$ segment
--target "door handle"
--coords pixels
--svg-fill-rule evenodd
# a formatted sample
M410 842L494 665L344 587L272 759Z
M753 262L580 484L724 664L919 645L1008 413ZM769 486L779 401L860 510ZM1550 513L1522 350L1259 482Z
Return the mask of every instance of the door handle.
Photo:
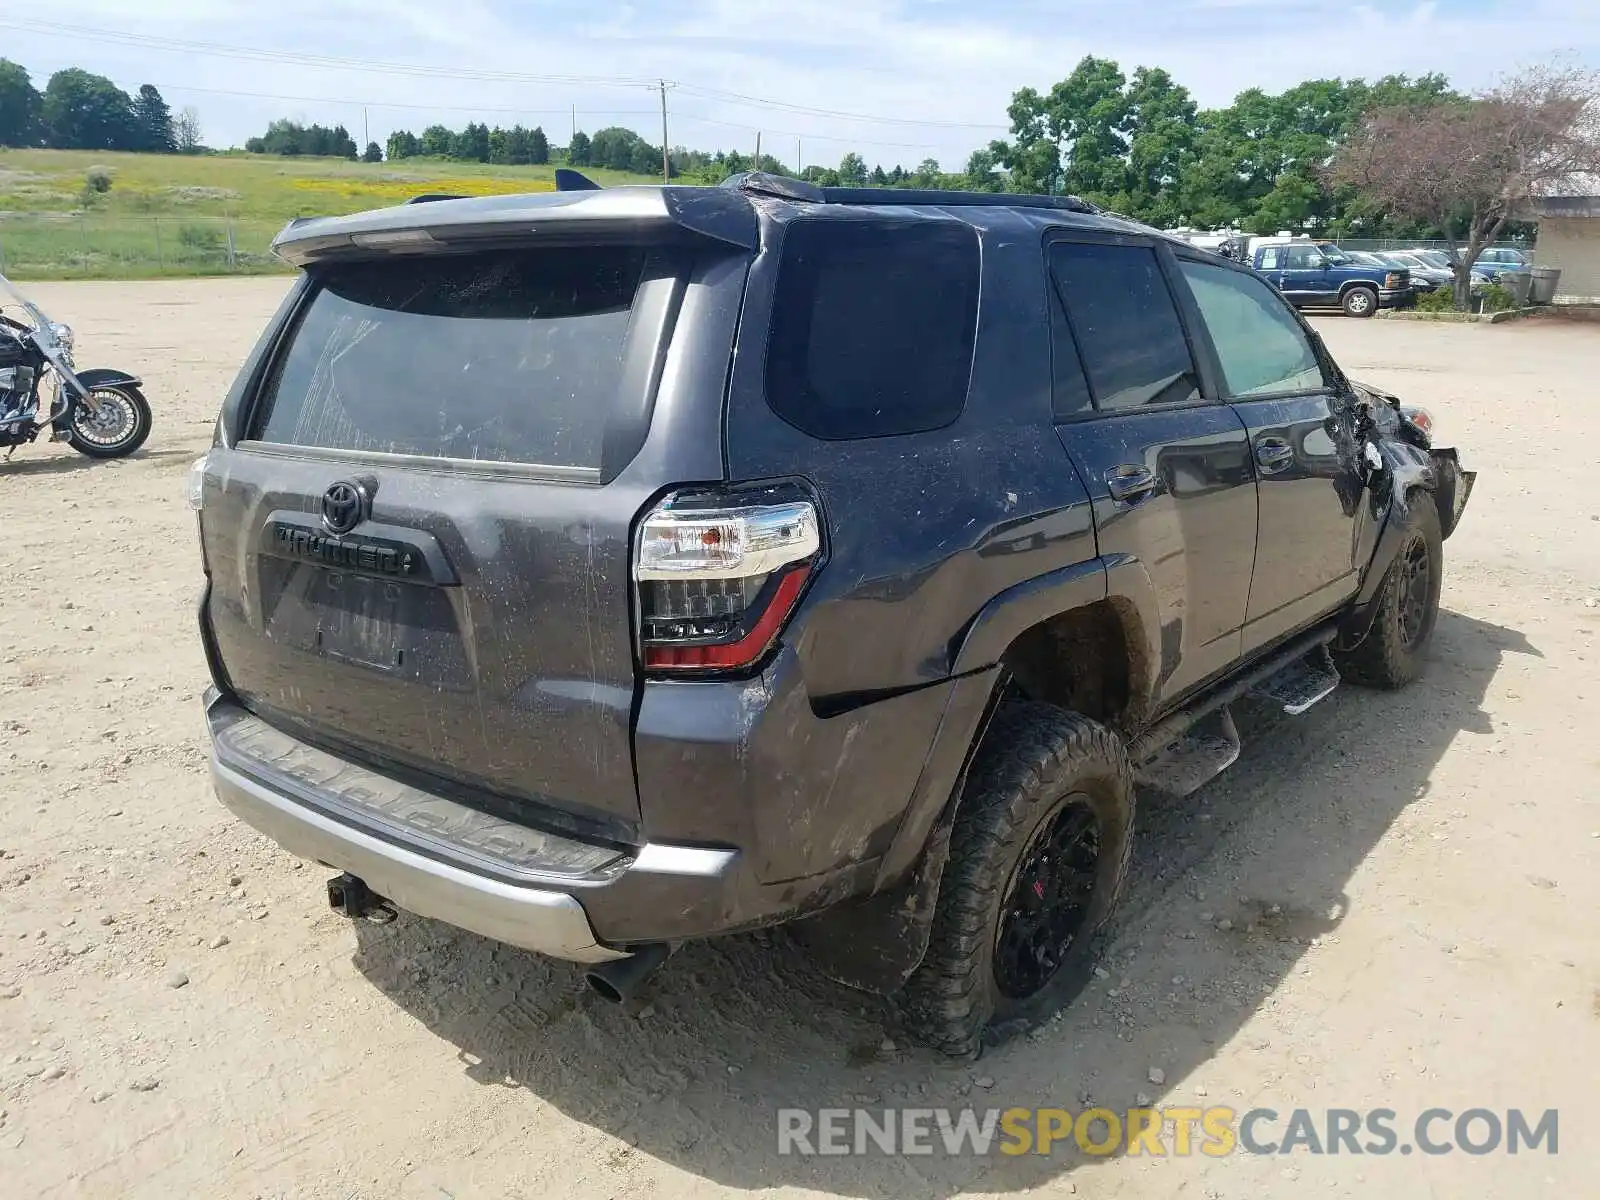
M1155 493L1158 483L1157 476L1149 469L1141 465L1125 464L1113 468L1106 473L1105 480L1110 496L1119 503L1136 504L1150 498Z
M1263 437L1257 441L1255 449L1256 460L1261 468L1267 472L1281 471L1292 464L1295 456L1292 446L1284 439L1277 437Z

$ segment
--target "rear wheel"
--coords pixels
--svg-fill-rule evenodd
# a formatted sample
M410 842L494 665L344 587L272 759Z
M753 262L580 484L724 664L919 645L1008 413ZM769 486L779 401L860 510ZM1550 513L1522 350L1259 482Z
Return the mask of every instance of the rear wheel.
M910 1032L940 1051L958 1057L975 1057L985 1041L998 1041L1053 1014L1081 990L1092 968L1097 934L1115 904L1127 871L1132 840L1135 795L1122 741L1099 723L1049 705L1009 704L997 714L974 763L953 830L949 860L941 882L927 955L900 995L900 1004Z
M1334 654L1339 673L1352 682L1389 689L1404 687L1421 673L1424 650L1436 624L1442 576L1442 540L1437 507L1431 494L1419 491L1410 496L1405 540L1381 587L1373 624L1364 639L1351 650Z
M126 456L139 448L148 437L152 426L152 415L148 403L136 386L124 384L90 389L98 410L81 403L75 407L68 434L68 443L79 452L92 458L112 458Z
M1367 287L1353 287L1346 291L1341 300L1342 311L1348 316L1362 318L1370 317L1378 310L1379 298L1376 291Z

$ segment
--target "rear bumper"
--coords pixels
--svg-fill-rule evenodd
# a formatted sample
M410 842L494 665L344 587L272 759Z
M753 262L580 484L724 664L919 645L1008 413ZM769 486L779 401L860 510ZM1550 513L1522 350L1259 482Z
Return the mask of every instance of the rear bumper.
M623 957L626 953L600 944L580 903L571 896L558 891L510 885L425 856L335 821L219 760L213 752L211 767L215 791L228 809L293 854L360 877L371 889L411 912L436 919L523 948L574 961L594 962Z
M370 889L406 910L526 949L577 962L598 962L627 956L627 944L710 933L740 924L752 907L737 850L657 844L626 848L583 842L514 824L326 752L269 725L213 690L206 695L213 783L219 798L230 810L293 854L361 878ZM608 914L610 938L603 937L591 917L596 910Z

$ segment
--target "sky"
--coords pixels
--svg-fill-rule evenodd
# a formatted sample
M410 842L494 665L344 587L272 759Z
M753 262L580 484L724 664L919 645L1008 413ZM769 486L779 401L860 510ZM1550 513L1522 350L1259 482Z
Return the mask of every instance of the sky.
M1205 106L1224 104L1246 87L1280 90L1306 78L1442 72L1466 91L1490 85L1504 72L1556 57L1600 68L1600 0L1387 0L1373 6L1312 0L800 0L669 0L601 5L564 0L141 0L135 17L127 0L55 0L6 18L2 54L27 66L41 90L52 71L74 65L108 76L128 90L154 82L173 107L196 107L207 145L238 145L278 117L345 125L355 138L383 142L392 129L468 123L542 125L556 145L568 142L573 127L628 126L660 144L660 78L668 81L669 140L689 148L753 150L759 130L764 153L832 166L852 148L872 163L913 165L929 156L958 171L972 149L1007 133L1005 110L1013 92L1024 85L1046 90L1087 54L1113 58L1129 73L1136 65L1163 66Z

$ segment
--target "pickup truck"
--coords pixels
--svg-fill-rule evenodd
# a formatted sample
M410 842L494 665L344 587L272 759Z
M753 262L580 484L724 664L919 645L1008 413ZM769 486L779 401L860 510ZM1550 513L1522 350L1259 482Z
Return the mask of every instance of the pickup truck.
M1297 308L1336 307L1351 317L1369 317L1382 307L1400 307L1415 301L1409 271L1400 268L1366 265L1351 258L1329 243L1299 241L1257 244L1251 248L1249 265L1270 282Z

